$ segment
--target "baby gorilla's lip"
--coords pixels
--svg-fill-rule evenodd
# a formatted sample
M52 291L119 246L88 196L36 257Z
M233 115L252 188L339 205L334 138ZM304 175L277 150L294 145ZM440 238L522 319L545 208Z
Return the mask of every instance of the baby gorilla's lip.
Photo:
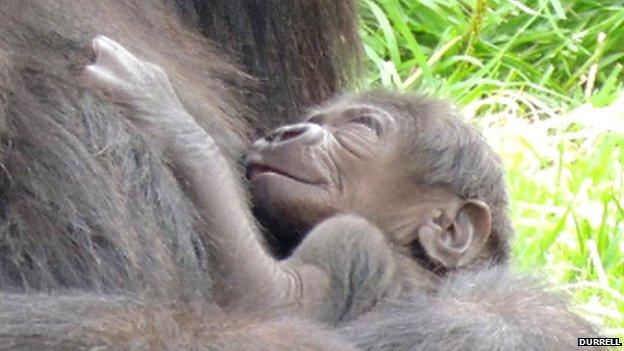
M302 178L280 169L274 167L269 165L257 163L248 163L246 166L246 177L249 181L253 181L257 177L264 174L271 173L286 177L301 183L317 185L319 183Z

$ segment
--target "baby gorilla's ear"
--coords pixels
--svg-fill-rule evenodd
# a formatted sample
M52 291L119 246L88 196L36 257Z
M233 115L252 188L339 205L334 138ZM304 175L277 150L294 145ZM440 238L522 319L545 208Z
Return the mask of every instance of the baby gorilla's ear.
M457 208L444 208L439 216L426 219L417 229L418 239L426 254L432 259L449 268L461 266L471 262L480 254L491 233L491 214L488 205L478 200L465 200Z

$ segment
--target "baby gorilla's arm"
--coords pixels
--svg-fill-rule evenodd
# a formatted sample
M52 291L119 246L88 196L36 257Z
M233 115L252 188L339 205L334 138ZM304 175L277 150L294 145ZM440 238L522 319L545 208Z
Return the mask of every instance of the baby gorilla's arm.
M428 275L419 275L417 279L411 275L414 262L397 254L387 242L379 229L362 218L351 215L339 215L323 221L310 232L288 262L301 263L322 269L329 277L327 289L323 289L322 303L305 308L308 316L332 324L337 324L349 321L368 311L378 302L384 299L394 300L406 291L415 288L414 283L430 284L426 279Z
M167 75L162 68L138 58L114 41L101 35L91 41L96 57L95 63L85 67L80 79L88 85L102 91L107 98L122 108L125 116L140 130L150 136L150 141L157 143L168 156L174 169L182 184L203 217L212 227L208 236L202 239L214 262L211 268L216 286L216 296L223 305L238 305L242 302L266 306L268 301L295 300L296 281L291 271L283 269L265 252L255 237L256 229L244 200L237 186L234 175L212 137L204 131L186 111L179 100Z
M211 271L214 275L216 297L224 307L250 309L267 312L282 308L325 320L343 320L345 315L367 309L358 304L367 305L384 293L384 288L392 284L395 268L390 250L378 229L363 220L344 216L328 220L313 230L292 259L279 263L267 254L256 239L257 230L245 202L236 184L234 175L215 142L184 109L164 71L156 65L140 60L111 39L99 36L92 41L97 60L83 70L82 79L88 85L99 89L113 102L123 108L125 116L139 129L152 137L168 155L177 175L186 185L188 194L212 229L203 240L213 262ZM354 295L358 301L349 302ZM357 281L348 281L354 275Z

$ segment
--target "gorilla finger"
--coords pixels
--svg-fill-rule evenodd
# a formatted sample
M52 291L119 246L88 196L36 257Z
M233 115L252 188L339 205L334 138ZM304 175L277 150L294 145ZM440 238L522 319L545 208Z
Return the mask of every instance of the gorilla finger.
M128 73L135 70L136 66L140 65L141 61L122 46L110 38L103 36L97 36L92 41L92 46L95 53L95 63L106 67L120 73Z
M82 84L89 88L96 89L111 97L123 94L125 87L124 82L113 75L106 69L98 65L87 65L78 77Z
M99 42L106 44L105 45L108 47L121 55L124 55L130 57L136 58L134 55L118 42L106 36L102 35L95 37Z

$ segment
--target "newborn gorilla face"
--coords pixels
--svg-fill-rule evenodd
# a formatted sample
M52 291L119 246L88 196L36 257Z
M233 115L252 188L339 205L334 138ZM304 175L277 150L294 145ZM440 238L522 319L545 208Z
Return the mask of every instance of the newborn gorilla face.
M373 105L337 103L309 114L303 123L281 127L254 143L246 159L247 176L250 181L254 206L260 209L263 215L282 222L286 221L289 228L296 231L305 231L323 219L340 212L356 213L370 219L392 191L398 188L397 183L406 183L407 177L403 177L397 157L398 124L396 120L387 112Z

